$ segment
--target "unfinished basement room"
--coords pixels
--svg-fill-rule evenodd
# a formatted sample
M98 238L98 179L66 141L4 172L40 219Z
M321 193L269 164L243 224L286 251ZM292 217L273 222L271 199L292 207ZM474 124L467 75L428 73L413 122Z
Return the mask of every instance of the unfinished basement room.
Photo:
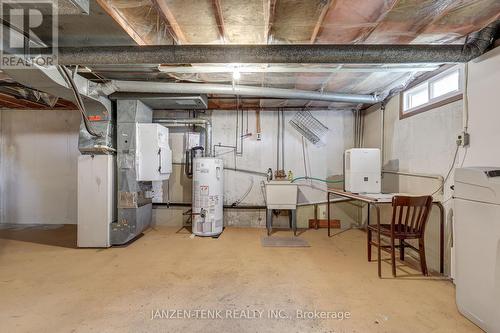
M0 0L0 333L33 332L327 332L331 333L400 332L479 332L500 333L500 13L499 0Z

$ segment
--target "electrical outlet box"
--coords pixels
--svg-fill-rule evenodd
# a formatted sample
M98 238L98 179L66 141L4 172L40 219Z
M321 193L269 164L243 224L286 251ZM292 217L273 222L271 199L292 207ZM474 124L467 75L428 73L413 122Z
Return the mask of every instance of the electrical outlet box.
M457 145L460 146L464 147L469 146L470 142L470 134L466 132L463 132L459 134L457 138Z

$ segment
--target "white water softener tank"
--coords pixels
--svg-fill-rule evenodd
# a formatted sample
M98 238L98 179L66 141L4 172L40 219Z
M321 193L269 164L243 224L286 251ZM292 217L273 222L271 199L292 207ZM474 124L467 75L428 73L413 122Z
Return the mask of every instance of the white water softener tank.
M223 159L204 157L194 158L193 165L193 188L192 211L192 233L198 236L216 236L223 232Z

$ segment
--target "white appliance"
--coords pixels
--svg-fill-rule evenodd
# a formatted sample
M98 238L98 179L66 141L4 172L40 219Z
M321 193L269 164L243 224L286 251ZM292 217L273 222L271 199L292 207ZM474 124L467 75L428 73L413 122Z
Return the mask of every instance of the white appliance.
M111 155L81 155L78 159L78 188L77 227L77 247L110 247L110 225L116 218L116 195L115 182L116 158Z
M216 236L223 232L223 160L218 158L200 157L193 160L193 189L192 212L192 233L199 236Z
M456 302L460 312L487 332L500 332L500 168L478 167L460 168L455 170L454 215L454 231L453 246L455 266Z
M265 187L266 191L266 203L267 209L296 209L298 193L298 185L289 181L273 180L265 183Z
M168 179L172 171L172 152L168 143L169 133L168 128L159 124L145 123L137 123L136 148L137 146L136 161L137 181L159 181Z
M380 149L374 148L354 148L345 151L344 160L345 190L354 193L381 193L381 162Z

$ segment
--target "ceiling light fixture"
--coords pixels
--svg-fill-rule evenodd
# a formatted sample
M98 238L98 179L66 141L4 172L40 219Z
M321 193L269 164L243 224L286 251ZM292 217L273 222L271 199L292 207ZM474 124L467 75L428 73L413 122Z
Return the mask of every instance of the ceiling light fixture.
M238 67L234 67L232 75L233 76L233 80L237 81L241 78L241 74Z

